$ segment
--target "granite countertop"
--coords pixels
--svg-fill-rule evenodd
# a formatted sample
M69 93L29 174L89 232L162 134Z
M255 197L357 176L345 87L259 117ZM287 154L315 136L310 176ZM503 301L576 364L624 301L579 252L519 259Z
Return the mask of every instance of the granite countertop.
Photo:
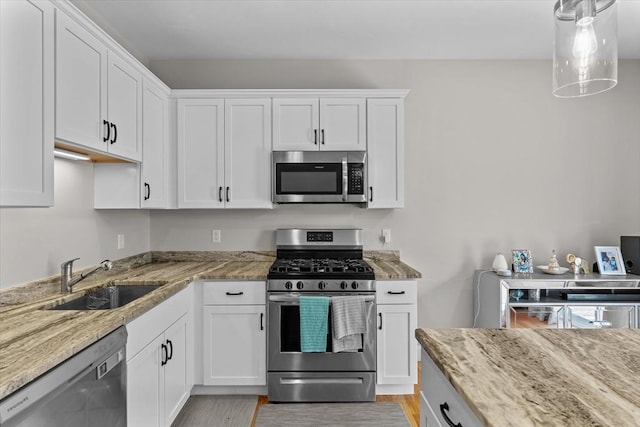
M115 261L111 271L101 271L79 283L71 294L61 294L60 289L60 276L54 276L0 291L0 400L88 346L149 310L186 287L195 280L265 280L270 266L274 260L274 252L247 252L150 252ZM162 284L162 287L120 308L100 311L48 310L45 309L76 298L89 290L111 282L124 282L132 284ZM377 280L420 278L419 272L400 261L398 252L393 251L365 251L365 259L373 266Z
M546 329L416 329L416 338L471 409L486 426L612 426L637 426L640 419L640 330L620 329L576 329L568 330Z

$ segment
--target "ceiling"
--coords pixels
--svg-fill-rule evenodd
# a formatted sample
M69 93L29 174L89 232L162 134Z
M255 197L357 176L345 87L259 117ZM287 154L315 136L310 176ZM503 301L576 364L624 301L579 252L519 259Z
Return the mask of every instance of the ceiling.
M126 48L144 62L168 59L551 59L553 40L553 0L322 0L70 0ZM640 0L619 0L618 7L619 58L640 58Z

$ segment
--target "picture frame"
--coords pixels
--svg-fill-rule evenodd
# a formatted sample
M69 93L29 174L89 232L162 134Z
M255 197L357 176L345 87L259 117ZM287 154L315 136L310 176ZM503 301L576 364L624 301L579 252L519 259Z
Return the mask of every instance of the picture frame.
M626 275L626 271L620 248L617 246L594 246L594 248L599 274L604 275Z
M531 255L531 251L527 249L512 249L513 257L513 268L515 273L534 273L533 260Z

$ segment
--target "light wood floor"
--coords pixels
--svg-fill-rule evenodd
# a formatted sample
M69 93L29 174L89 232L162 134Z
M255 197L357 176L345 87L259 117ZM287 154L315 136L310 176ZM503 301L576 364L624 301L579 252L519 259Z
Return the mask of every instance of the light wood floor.
M421 365L419 361L418 366L418 384L414 386L414 395L380 395L376 397L376 402L396 402L401 405L412 427L419 427L420 401L420 391ZM251 427L255 427L255 425L258 409L260 406L268 403L267 396L259 396L258 403L252 421Z

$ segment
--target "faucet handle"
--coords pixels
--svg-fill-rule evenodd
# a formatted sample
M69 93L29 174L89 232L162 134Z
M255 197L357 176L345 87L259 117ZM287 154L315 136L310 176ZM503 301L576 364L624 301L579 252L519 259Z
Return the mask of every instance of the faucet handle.
M81 258L75 258L64 262L61 264L61 268L64 269L68 267L68 268L72 268L73 264L73 262L80 259Z

